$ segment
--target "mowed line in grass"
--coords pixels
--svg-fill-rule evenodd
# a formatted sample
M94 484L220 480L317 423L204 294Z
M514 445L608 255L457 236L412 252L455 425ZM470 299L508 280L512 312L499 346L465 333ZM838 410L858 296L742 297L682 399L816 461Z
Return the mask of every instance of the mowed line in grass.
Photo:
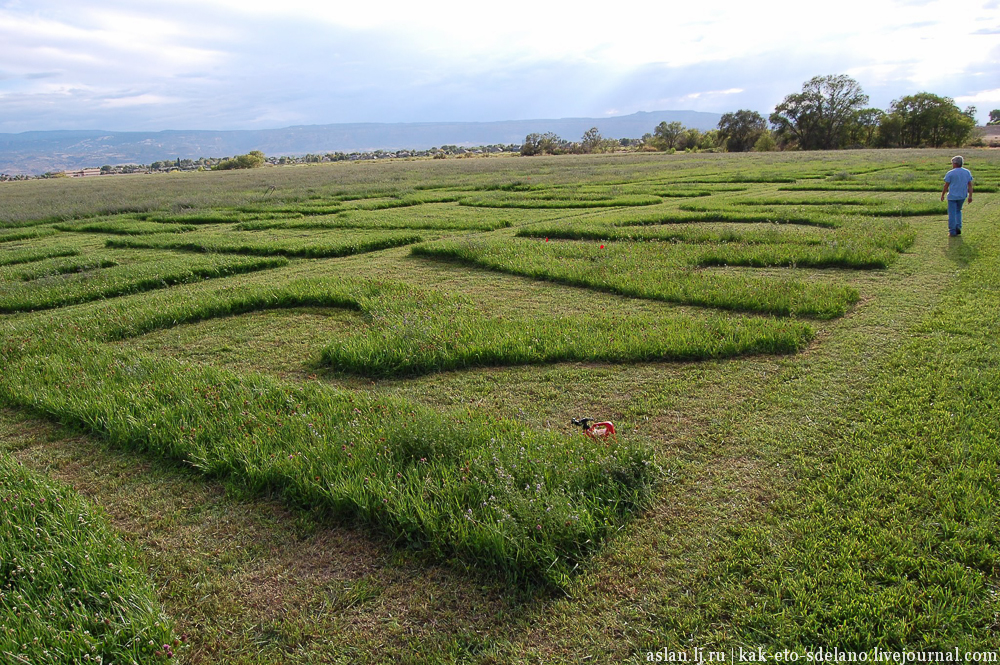
M455 261L485 269L615 293L622 295L689 305L784 316L803 316L819 318L834 318L844 314L859 297L857 290L847 285L823 284L802 280L746 275L713 274L686 267L669 248L659 243L613 243L603 247L574 243L548 243L525 240L492 240L478 239L474 241L442 241L414 246L411 251L414 256L440 260Z
M43 261L47 259L59 257L76 256L81 252L77 249L66 247L55 247L41 248L26 247L10 250L6 250L0 257L0 267L14 265Z
M0 230L0 243L11 242L23 240L37 239L55 235L56 231L53 229L40 229L33 228L25 230L20 229L4 230Z
M423 236L408 232L387 230L375 232L346 230L331 233L285 235L278 232L202 231L190 232L176 238L173 234L131 238L107 239L106 246L110 248L139 249L170 249L190 252L243 254L261 256L278 256L312 258L339 257L403 246L424 241Z
M163 644L171 651L180 644L137 557L110 525L106 516L91 507L75 492L28 470L7 454L0 453L0 570L3 574L0 589L0 653L11 662L83 662L100 655L107 662L151 662L164 657Z
M80 262L55 266L57 275L22 273L19 281L0 282L0 312L20 312L61 307L106 298L110 298L197 281L286 266L289 261L283 257L171 256L158 255L139 262L119 265L111 261Z
M1000 236L995 212L977 218L977 236L951 245L948 254L968 262L957 281L879 369L852 424L832 446L816 441L816 450L790 450L797 485L780 494L763 520L737 527L716 568L705 575L713 582L705 591L711 607L724 598L736 640L755 641L765 635L774 648L805 649L821 644L858 649L995 650L998 603L996 588L1000 559L1000 488L997 482L1000 388L993 370L1000 362L996 322L1000 316Z
M89 233L123 235L146 235L164 233L181 233L196 230L197 226L189 224L158 223L148 221L129 219L111 219L96 221L83 221L55 224L53 228L65 232Z
M659 474L644 444L628 437L597 446L587 437L528 432L515 423L462 412L442 413L404 400L310 385L288 384L264 377L200 367L63 337L36 355L17 351L4 357L0 400L84 429L118 446L183 460L211 477L230 477L254 491L277 491L294 504L324 510L343 519L355 519L385 533L398 542L418 545L442 561L457 556L466 564L514 581L563 586L572 571L646 501Z
M815 335L810 324L784 319L687 313L667 308L658 313L596 317L591 313L555 316L525 316L484 313L472 300L459 296L446 296L400 283L322 278L297 280L285 284L230 288L188 296L180 294L151 303L133 300L106 304L71 318L78 336L104 341L116 341L183 324L266 310L299 307L335 307L359 312L358 329L344 338L330 341L321 351L321 361L336 371L372 377L407 376L476 367L583 362L608 362L691 361L754 354L790 354L804 349ZM34 322L26 328L19 325L6 330L11 339L21 340L32 330L48 330L53 323Z
M886 249L903 252L911 246L915 237L914 229L903 221L887 222L881 220L869 222L853 221L830 231L773 224L762 224L750 227L736 228L723 224L693 224L686 226L666 225L660 229L653 226L629 227L611 225L590 219L560 221L533 225L519 229L515 235L519 237L542 239L642 241L676 242L702 244L780 245L785 244L813 246L824 245L830 248L851 248L857 252L876 251Z
M85 272L119 265L118 261L106 256L94 256L89 253L84 256L57 257L27 264L17 264L0 268L0 289L4 281L30 281L67 274Z

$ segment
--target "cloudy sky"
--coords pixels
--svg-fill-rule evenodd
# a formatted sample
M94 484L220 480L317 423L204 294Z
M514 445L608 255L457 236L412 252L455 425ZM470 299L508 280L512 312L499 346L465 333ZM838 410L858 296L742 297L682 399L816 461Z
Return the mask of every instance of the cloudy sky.
M847 73L859 81L875 106L886 109L894 98L922 91L953 97L960 106L977 105L981 122L1000 104L1000 0L841 0L820 5L799 0L687 2L589 1L507 0L495 3L446 1L174 0L153 3L145 0L0 0L0 132L65 129L148 130L179 129L249 129L346 122L481 121L619 115L656 110L691 110L725 112L747 107L765 114L814 75Z

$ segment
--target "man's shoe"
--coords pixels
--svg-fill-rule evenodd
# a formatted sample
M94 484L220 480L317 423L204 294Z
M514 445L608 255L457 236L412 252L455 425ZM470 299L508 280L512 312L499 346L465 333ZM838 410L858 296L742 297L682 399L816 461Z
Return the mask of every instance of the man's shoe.
M957 229L955 235L961 235L961 228Z

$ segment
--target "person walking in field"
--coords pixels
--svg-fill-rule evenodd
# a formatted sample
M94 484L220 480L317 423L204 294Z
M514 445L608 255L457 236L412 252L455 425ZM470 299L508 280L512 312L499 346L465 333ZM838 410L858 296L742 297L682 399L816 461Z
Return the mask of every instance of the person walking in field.
M944 177L945 182L940 200L944 201L946 194L948 199L948 210L949 236L956 236L961 234L962 224L962 210L966 197L971 205L973 197L973 176L968 169L963 168L964 160L963 156L956 156L951 159L952 168Z

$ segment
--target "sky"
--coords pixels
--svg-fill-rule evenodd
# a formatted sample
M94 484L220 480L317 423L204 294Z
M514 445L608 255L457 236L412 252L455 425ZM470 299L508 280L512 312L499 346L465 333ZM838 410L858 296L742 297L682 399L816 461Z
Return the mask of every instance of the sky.
M846 74L858 80L874 106L884 109L901 96L925 91L954 98L959 107L976 106L981 123L1000 105L1000 0L840 0L822 5L797 0L688 2L589 1L505 0L502 4L447 1L176 0L152 2L145 0L0 0L0 133L65 129L96 129L126 131L259 129L350 122L453 122L627 115L638 111L691 110L721 113L747 108L767 115L786 95L799 92L804 82L817 75Z

